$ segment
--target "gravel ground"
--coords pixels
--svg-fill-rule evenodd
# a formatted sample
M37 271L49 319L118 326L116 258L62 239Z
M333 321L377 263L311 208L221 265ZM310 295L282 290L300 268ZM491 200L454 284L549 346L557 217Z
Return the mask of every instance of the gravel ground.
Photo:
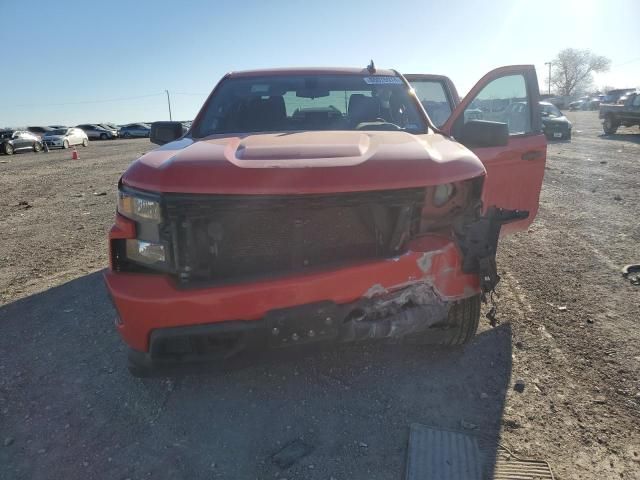
M248 356L226 367L141 381L127 375L123 347L112 325L113 313L99 272L107 263L105 235L113 217L117 177L135 157L152 147L148 140L92 142L73 162L68 151L0 157L0 189L0 479L182 478L187 479L402 479L409 425L414 422L483 435L490 458L499 442L520 456L548 459L558 479L640 479L640 336L637 325L640 289L620 277L621 266L639 261L640 135L637 128L620 130L618 135L603 138L595 111L568 114L574 123L574 141L551 143L539 216L530 231L504 239L500 250L499 327L484 325L472 344L457 350L377 344ZM278 467L272 456L295 440L308 454L289 468ZM512 389L517 378L525 382L523 393Z

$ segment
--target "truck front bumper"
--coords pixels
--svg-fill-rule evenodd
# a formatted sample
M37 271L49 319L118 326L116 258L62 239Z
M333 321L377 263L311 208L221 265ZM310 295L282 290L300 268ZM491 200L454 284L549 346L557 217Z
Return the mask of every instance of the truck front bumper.
M365 302L368 309L379 298L381 304L406 293L407 298L422 297L412 303L442 305L480 294L479 274L465 274L462 270L462 257L459 249L451 239L434 235L419 238L410 242L408 251L397 257L264 280L188 289L178 287L170 276L157 274L124 273L108 270L105 274L106 285L117 310L116 326L126 343L135 351L148 353L154 350L154 343L168 336L217 332L260 330L278 337L278 343L311 340L311 337L322 338L318 325L328 317L335 316L345 318L360 308L361 302ZM328 337L339 334L327 324ZM310 324L305 324L304 316L310 318ZM295 327L297 321L301 325L298 332Z

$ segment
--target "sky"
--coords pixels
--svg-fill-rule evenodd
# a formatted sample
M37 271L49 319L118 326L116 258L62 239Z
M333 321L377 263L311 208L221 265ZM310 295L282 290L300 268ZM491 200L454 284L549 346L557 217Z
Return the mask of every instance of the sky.
M27 6L21 1L0 0L0 43L4 45L3 65L0 77L0 126L44 125L165 120L169 118L165 89L170 92L174 120L192 120L210 91L226 72L258 68L302 66L366 66L372 57L379 68L394 68L403 73L435 73L449 76L463 95L490 69L506 64L535 64L542 92L546 90L547 63L564 47L587 48L612 60L611 71L595 76L595 86L640 87L640 0L495 0L483 2L472 0L420 1L411 0L323 1L179 1L112 0L108 2L32 1Z

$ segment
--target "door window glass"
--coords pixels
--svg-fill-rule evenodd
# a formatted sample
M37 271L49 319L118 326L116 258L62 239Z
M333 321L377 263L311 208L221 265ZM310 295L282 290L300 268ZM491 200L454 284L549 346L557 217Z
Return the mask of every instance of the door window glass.
M464 111L464 123L473 120L486 120L502 122L508 125L510 135L526 134L532 132L531 121L531 110L528 97L525 78L521 75L510 75L495 79L485 86Z
M415 92L417 97L427 112L432 121L437 127L441 127L447 120L451 113L451 107L442 82L431 80L415 80L410 82Z

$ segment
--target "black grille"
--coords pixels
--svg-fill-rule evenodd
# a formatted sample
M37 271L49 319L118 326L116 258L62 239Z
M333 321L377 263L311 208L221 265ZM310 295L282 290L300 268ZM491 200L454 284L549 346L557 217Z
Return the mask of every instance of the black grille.
M399 254L417 222L424 199L424 189L406 189L400 190L322 195L260 196L229 195L219 196L189 195L172 195L165 197L165 206L178 274L184 282L202 280L214 281L233 280L267 274L271 275L360 260L386 257Z

